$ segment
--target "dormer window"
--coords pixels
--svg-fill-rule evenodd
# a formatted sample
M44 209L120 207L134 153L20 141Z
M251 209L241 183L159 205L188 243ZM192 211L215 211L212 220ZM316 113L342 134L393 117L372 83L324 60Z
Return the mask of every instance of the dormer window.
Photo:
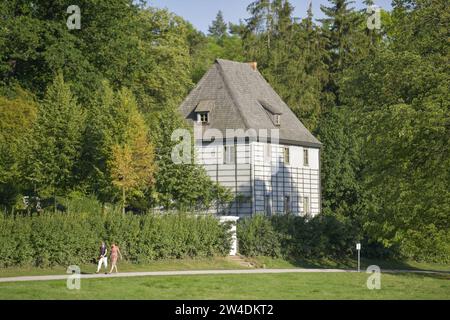
M264 108L267 114L271 119L271 120L275 126L280 126L281 124L281 115L282 113L280 108L279 107L269 103L268 102L263 100L259 100L260 105Z
M204 124L208 124L209 122L209 113L207 112L200 112L202 113L198 113L198 122Z
M197 114L197 122L203 124L209 124L210 120L210 114L214 108L215 104L215 100L200 100L195 109L195 113Z
M274 121L275 125L280 126L281 124L281 116L279 114L275 114L274 117Z

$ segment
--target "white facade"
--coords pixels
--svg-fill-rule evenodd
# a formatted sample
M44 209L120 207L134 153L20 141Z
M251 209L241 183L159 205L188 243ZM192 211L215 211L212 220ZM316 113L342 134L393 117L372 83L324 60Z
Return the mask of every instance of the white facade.
M214 143L210 144L206 143L196 148L196 156L197 162L203 165L211 179L230 189L234 193L237 200L229 208L212 210L219 214L228 214L240 216L247 216L258 213L263 213L270 215L289 213L296 215L317 215L321 211L320 196L320 166L319 162L320 152L319 148L280 144L274 144L253 141L244 143L228 145Z

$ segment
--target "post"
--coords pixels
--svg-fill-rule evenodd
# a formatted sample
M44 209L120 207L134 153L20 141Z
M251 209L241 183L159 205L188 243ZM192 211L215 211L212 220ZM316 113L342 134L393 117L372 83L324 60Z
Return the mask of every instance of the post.
M358 272L360 272L360 255L361 245L362 244L358 243L357 242L356 247L358 254Z

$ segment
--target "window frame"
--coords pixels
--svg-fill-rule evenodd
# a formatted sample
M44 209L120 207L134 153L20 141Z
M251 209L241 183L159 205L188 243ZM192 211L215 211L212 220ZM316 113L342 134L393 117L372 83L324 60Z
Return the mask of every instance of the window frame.
M223 151L224 152L223 157L223 164L235 164L236 162L236 145L225 145ZM231 150L233 151L228 151ZM231 157L230 159L228 158Z
M275 114L274 117L274 122L276 126L280 126L281 124L281 115L279 114Z
M265 206L265 215L268 216L272 216L272 209L271 202L271 198L269 194L267 194L264 196Z
M283 158L284 164L289 165L290 165L290 147L288 146L283 146Z
M303 148L303 164L305 167L309 167L309 149L305 148Z
M264 143L264 162L267 163L271 163L272 161L272 145L270 143L266 143L265 145Z
M290 214L292 212L292 208L291 199L290 195L285 195L284 198L284 213L286 214Z
M304 215L309 215L311 211L310 205L310 201L309 196L303 196L303 211Z
M209 124L209 112L199 112L198 115L198 119L199 123L204 124Z

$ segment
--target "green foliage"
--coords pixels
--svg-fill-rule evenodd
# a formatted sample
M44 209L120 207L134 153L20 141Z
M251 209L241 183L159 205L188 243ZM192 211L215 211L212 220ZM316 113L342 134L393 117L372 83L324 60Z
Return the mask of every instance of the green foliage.
M343 258L352 254L357 238L354 227L349 219L339 219L332 215L320 215L310 219L303 217L289 215L266 217L262 215L256 215L256 216L239 221L238 226L239 253L250 256L264 256L292 258Z
M357 120L352 128L354 138L361 143L359 154L364 161L358 179L367 196L365 203L367 209L361 212L364 232L370 242L379 243L402 256L418 260L437 261L448 261L450 255L449 246L449 224L450 202L448 182L450 178L449 121L449 91L450 77L444 61L448 60L449 46L438 40L445 36L441 26L448 17L446 11L442 10L445 1L412 1L407 10L402 2L397 2L385 28L389 40L373 50L370 55L344 71L340 84L342 101Z
M277 232L276 232L269 219L261 215L257 215L252 218L247 218L239 221L237 227L238 249L240 254L247 256L256 256L261 255L266 256L277 257L281 257L281 235Z
M217 14L216 19L214 20L209 28L209 35L215 38L219 39L227 35L227 24L225 23L222 11L219 11Z
M141 121L129 121L140 111L147 122L158 166L153 187L148 185L130 193L127 201L133 209L144 211L151 207L205 210L213 206L226 206L232 193L210 181L204 170L195 165L176 165L171 160L171 151L176 142L170 140L173 129L186 128L175 108L195 82L200 79L216 58L244 61L257 61L259 70L307 127L317 135L323 144L321 155L323 211L327 217L304 222L297 220L283 227L284 220L259 223L275 244L278 240L290 252L300 255L330 255L325 246L343 254L346 241L336 236L336 245L327 239L335 236L333 231L353 225L351 235L367 243L373 255L397 255L424 260L448 260L449 256L450 168L449 134L448 9L446 0L428 0L394 1L392 12L382 12L382 30L367 30L365 10L355 11L348 0L330 0L322 9L326 16L321 26L314 22L311 6L303 20L293 18L293 7L288 0L257 0L248 5L249 19L227 28L220 14L213 23L210 36L204 35L183 19L167 11L139 5L130 0L82 0L77 3L82 9L82 30L67 30L67 3L61 0L53 1L10 0L0 3L0 204L10 209L20 207L21 195L53 196L70 211L79 205L71 193L88 194L104 203L120 201L107 164L111 158L113 146L128 141L130 127L145 136L148 129ZM18 257L8 258L13 262L27 256L28 247L15 248L15 238L20 243L22 235L10 234L4 241L6 250L16 250ZM305 238L307 233L324 233L323 238ZM43 260L59 260L55 255L44 253ZM258 234L252 231L253 238L247 242L255 244ZM16 230L29 230L18 222ZM305 246L295 245L303 239Z
M75 212L66 214L56 213L45 213L41 215L27 216L8 216L4 214L0 215L0 240L3 244L0 248L0 267L21 266L37 266L44 267L48 266L92 263L97 258L99 244L103 239L109 246L114 242L120 246L122 254L125 259L134 263L143 263L158 259L197 257L224 256L229 252L231 239L228 231L230 226L221 223L215 218L211 216L196 216L184 214L155 215L151 214L139 215L124 215L117 210L103 214L92 210L88 213Z
M174 148L181 141L172 141L171 135L175 130L180 129L190 130L185 122L181 117L177 110L169 110L153 115L150 126L150 134L155 145L156 153L156 163L157 167L155 175L156 182L152 194L154 204L169 209L173 208L192 211L206 210L212 206L225 204L231 200L231 192L211 181L203 167L194 163L193 141L187 141L191 146L191 163L183 164L177 164L172 161L172 152Z
M10 93L11 97L4 96L0 96L0 199L0 203L9 206L14 206L21 187L20 182L23 174L21 167L27 155L27 142L31 137L31 128L36 120L38 107L34 97L29 93L18 87Z
M99 0L82 0L75 3L81 8L81 30L69 30L66 25L68 3L62 0L40 2L38 6L32 0L14 0L3 3L1 7L0 36L0 79L9 82L16 80L24 87L36 93L41 97L57 71L62 70L66 79L73 83L73 90L82 103L88 102L103 79L109 80L116 90L124 86L131 89L144 109L161 108L166 104L183 98L190 84L190 69L189 48L187 40L187 23L179 17L167 11L153 8L144 9L130 0L115 0L106 2Z
M346 216L352 218L354 224L360 226L362 218L368 207L365 191L360 177L363 165L360 153L361 143L353 129L357 126L357 118L346 106L333 109L322 117L317 135L323 146L321 153L322 204L322 208L323 212Z
M258 63L258 68L277 92L305 125L312 131L316 129L320 116L324 109L328 108L331 100L328 93L324 91L324 87L328 81L328 68L325 63L327 56L325 48L326 43L320 29L313 24L312 10L308 10L308 16L298 23L293 17L293 7L288 1L256 1L249 6L248 10L251 16L243 33L243 45L247 58Z
M30 152L29 156L26 160L24 171L28 173L26 180L37 190L44 194L54 194L57 192L66 192L74 185L76 175L75 171L76 165L80 159L81 141L81 134L83 130L84 122L84 112L78 104L69 87L65 82L61 73L59 73L54 80L53 84L49 87L44 100L40 107L37 120L33 129L33 138L29 144Z

